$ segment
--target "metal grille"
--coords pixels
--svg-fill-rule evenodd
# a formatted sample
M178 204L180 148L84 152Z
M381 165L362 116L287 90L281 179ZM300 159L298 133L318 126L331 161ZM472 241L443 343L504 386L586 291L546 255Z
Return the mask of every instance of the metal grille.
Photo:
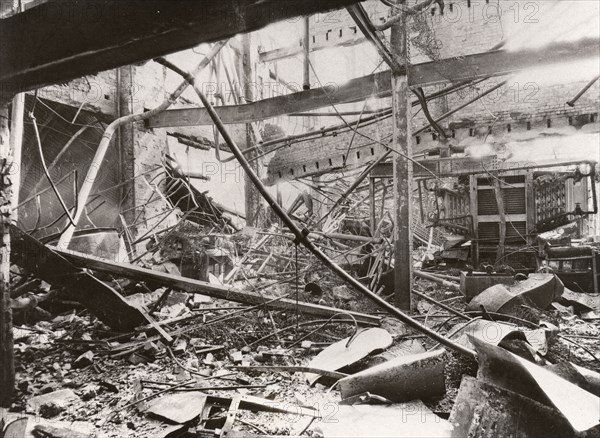
M478 238L480 242L487 244L497 243L499 239L499 222L481 222L478 227ZM515 221L511 222L507 221L506 226L506 241L508 242L517 243L526 242L526 221Z
M518 184L525 183L525 179L526 179L524 175L508 175L510 176L506 176L499 178L502 182L503 181L508 184ZM487 177L485 178L478 178L477 181L477 185L480 186L489 186L491 178Z
M525 188L503 188L504 208L506 214L524 214L526 210ZM498 209L495 194L493 189L479 189L477 194L478 200L478 215L498 215Z
M561 180L559 180L541 187L537 187L535 191L535 224L553 218L567 212L567 205L566 186L565 182Z

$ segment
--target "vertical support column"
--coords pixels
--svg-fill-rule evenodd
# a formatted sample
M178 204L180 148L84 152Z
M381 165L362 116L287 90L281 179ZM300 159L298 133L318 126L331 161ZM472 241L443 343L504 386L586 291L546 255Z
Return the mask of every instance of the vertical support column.
M530 170L526 172L525 181L526 211L527 245L534 245L537 239L533 235L533 229L535 225L535 201L533 176L533 172L534 171Z
M471 260L473 265L476 270L479 264L479 251L478 228L478 192L477 175L470 177L470 188L469 192L470 200L470 213L472 218L473 234L473 238L471 242Z
M504 206L504 198L502 186L502 183L497 173L495 178L493 179L492 183L496 199L498 213L499 239L497 249L496 260L496 264L500 263L504 259L505 251L506 229L506 218Z
M132 122L119 126L119 150L121 161L120 183L126 181L135 177L135 153L134 126ZM133 66L125 66L117 68L117 118L133 114L132 92L133 82ZM123 214L126 224L131 225L134 223L136 215L135 204L136 197L135 188L135 181L131 180L128 184L124 185L121 189L121 197L122 201L121 208L125 213ZM135 230L130 229L133 235Z
M11 211L11 190L10 169L11 165L10 154L10 135L8 102L3 100L0 104L0 145L0 267L0 407L9 407L14 389L15 378L12 321L12 313L10 305L10 237L9 230Z
M310 16L305 16L303 22L303 51L304 55L303 64L303 90L310 90Z
M370 216L371 234L374 238L377 225L376 220L377 220L376 215L376 200L375 195L376 195L375 191L376 179L371 176L369 178L369 188L370 210Z
M12 155L12 170L11 174L12 192L12 208L16 207L19 203L19 197L20 183L22 164L22 146L24 123L25 93L19 93L12 99L12 113L10 131L10 144ZM18 211L14 210L12 214L12 219L15 223L18 219Z
M594 215L595 224L594 231L594 241L598 241L599 238L600 240L600 214L595 214L597 215ZM593 182L591 183L596 185L596 193L600 193L600 182L591 181Z
M597 260L598 258L598 253L594 250L592 250L592 264L593 286L593 292L596 294L600 292L599 279L600 274Z
M404 17L391 27L391 51L396 61L401 67L403 71L392 71L393 148L398 152L393 158L393 186L395 217L394 237L395 243L395 305L401 309L411 311L412 272L412 199L413 175L412 162L405 157L412 157L410 114L411 106L408 100L409 92L406 67L408 60L408 46L406 26L406 14ZM400 13L399 8L395 8L394 13Z
M314 189L311 192L313 199L313 210L316 220L320 220L320 218L324 215L326 210L325 205L325 198L318 190ZM321 176L316 175L311 177L312 182L315 187L320 188L322 183Z
M119 183L126 183L119 189L120 205L120 210L124 212L120 216L127 253L133 256L137 255L135 245L132 244L136 233L135 228L130 227L135 222L136 214L135 204L136 194L134 177L136 172L135 167L135 152L134 127L133 123L127 123L119 126L118 131L119 173ZM116 100L117 118L133 114L133 76L134 74L132 66L123 66L116 68L116 87L117 93Z
M242 71L241 78L243 85L243 95L245 103L254 101L254 77L253 60L251 48L251 33L241 34L241 43L242 47L241 56L241 69ZM245 191L245 208L246 222L247 226L256 226L258 219L258 213L260 209L260 201L261 197L248 175L244 173ZM256 142L254 131L252 124L246 124L246 147L250 148L254 146ZM260 169L258 160L253 160L250 164L255 173L260 177ZM248 160L254 158L257 154L253 153L247 156Z

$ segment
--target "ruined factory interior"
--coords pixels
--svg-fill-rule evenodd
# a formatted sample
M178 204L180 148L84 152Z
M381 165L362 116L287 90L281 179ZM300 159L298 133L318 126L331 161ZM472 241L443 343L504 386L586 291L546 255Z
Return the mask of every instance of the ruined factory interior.
M600 21L599 0L4 0L0 10L0 438L169 437L229 438L308 437L537 438L600 437Z

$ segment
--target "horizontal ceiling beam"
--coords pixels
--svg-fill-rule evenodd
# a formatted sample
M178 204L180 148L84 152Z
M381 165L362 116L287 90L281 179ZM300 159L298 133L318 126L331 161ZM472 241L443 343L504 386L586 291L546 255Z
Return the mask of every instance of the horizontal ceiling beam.
M600 44L599 39L586 39L576 42L554 43L540 49L526 49L514 51L499 50L411 65L408 74L410 87L424 87L449 82L458 82L463 80L499 76L530 68L580 60L594 57L598 57ZM335 104L358 101L375 96L382 97L388 95L391 89L391 80L389 70L354 79L339 87L318 88L262 100L249 104L230 106L214 107L225 124L241 124L275 117L296 112L313 110ZM186 108L166 111L148 120L148 126L153 128L204 125L211 125L212 121L204 108Z
M530 161L499 161L497 155L490 155L476 158L470 156L427 159L417 161L418 165L414 167L413 178L431 179L434 175L437 177L451 177L486 174L489 175L490 171L499 172L511 172L524 170L548 168L577 165L585 163L597 163L594 161L587 161L580 159L561 160L551 159L541 159L534 162ZM377 164L370 174L370 178L393 178L393 163L389 162ZM428 173L425 169L432 171Z
M353 3L358 0L224 0L218 1L172 0L100 0L76 1L50 0L44 3L0 21L0 90L5 95L56 83L66 82L77 77L146 60L193 47L201 43L222 40L240 33L257 30L271 23L289 18L337 9Z
M469 157L471 156L427 159L419 160L417 165L413 167L413 178L431 178L432 174L438 177L444 177L463 176L484 173L486 171L493 171L498 169L498 158L494 155L480 157ZM393 162L378 163L369 176L373 178L393 178Z
M262 100L247 104L214 107L225 124L242 124L271 118L300 111L307 111L328 106L362 100L370 96L382 96L389 94L391 77L389 71L382 72L354 79L339 87L332 84L327 86ZM147 126L152 128L207 125L213 125L212 120L204 108L185 108L165 111L147 120Z
M411 87L424 87L449 82L456 82L466 80L505 75L526 69L576 61L589 58L598 57L600 53L600 40L596 38L587 38L572 42L556 42L540 48L515 50L511 51L503 49L433 61L412 65L409 71L409 82Z

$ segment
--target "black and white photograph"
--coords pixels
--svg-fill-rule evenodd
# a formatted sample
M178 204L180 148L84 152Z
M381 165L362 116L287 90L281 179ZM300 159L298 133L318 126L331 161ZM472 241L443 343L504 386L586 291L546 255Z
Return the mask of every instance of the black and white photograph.
M0 438L600 438L600 0L0 0Z

